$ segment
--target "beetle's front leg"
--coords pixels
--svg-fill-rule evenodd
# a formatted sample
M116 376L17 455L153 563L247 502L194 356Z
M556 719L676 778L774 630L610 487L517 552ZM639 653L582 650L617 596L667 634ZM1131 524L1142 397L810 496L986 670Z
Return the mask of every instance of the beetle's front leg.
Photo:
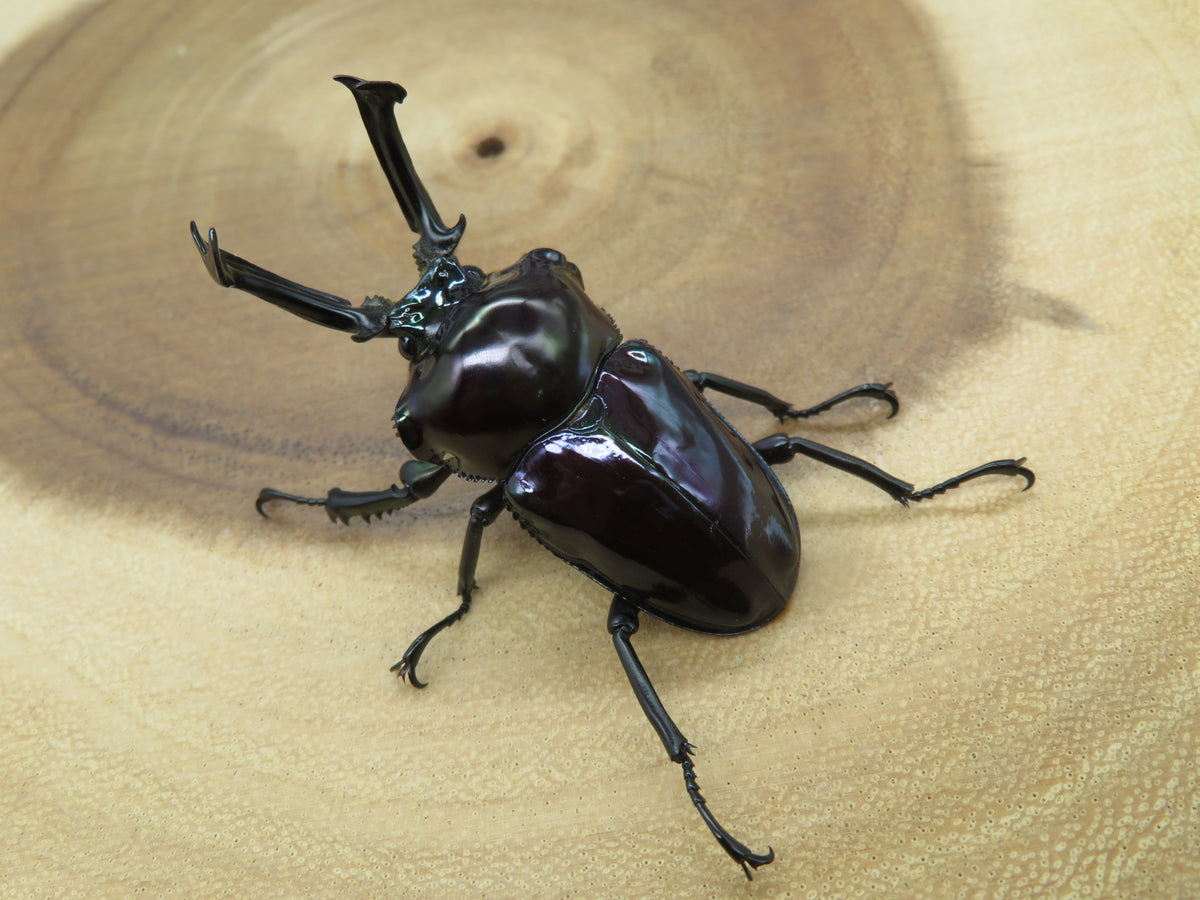
M756 854L726 831L710 811L698 785L691 756L694 749L667 713L633 647L630 638L639 628L638 609L618 594L611 605L608 620L608 630L612 634L616 651L642 709L662 741L670 759L683 767L686 790L708 828L728 855L739 864L748 879L752 879L751 870L774 861L774 851L769 847L767 854Z
M301 497L269 488L262 489L255 503L257 511L265 517L270 518L263 505L268 502L285 501L304 505L324 507L331 521L348 524L351 517L359 516L368 522L372 516L378 517L429 497L445 482L452 472L449 467L441 464L409 460L402 466L400 474L402 486L393 485L386 489L378 491L352 492L333 487L324 498Z
M688 370L683 373L698 390L710 389L764 407L782 422L786 419L803 419L813 417L851 399L866 398L881 400L890 406L889 419L899 412L899 402L895 392L891 390L891 383L866 383L846 390L822 402L808 408L797 408L764 389L712 373Z
M459 566L458 585L458 594L462 599L458 609L419 635L408 648L400 661L391 667L392 671L418 689L427 685L416 677L415 670L424 650L433 636L459 620L469 611L473 592L476 588L475 575L483 533L484 529L495 521L504 508L504 484L500 483L478 498L472 505Z

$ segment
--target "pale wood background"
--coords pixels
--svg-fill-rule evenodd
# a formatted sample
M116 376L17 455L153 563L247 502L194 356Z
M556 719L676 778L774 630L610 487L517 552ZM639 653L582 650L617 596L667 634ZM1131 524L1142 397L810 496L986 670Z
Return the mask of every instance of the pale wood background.
M621 3L335 2L57 3L0 6L0 279L4 326L0 334L0 896L325 896L1188 897L1200 892L1196 764L1200 676L1197 646L1200 198L1200 14L1194 4L1066 2ZM445 217L469 215L462 259L494 269L539 244L565 250L628 335L650 337L680 364L744 377L805 403L867 378L895 379L906 407L893 422L862 406L806 431L924 484L994 456L1027 454L1040 479L1029 494L1000 479L906 511L850 478L799 462L782 471L806 533L802 579L790 614L753 636L717 641L647 622L638 646L668 706L701 750L697 770L714 809L739 837L780 857L749 886L707 835L624 681L603 625L608 598L503 521L486 536L476 610L427 652L424 693L399 685L386 669L415 633L449 611L471 485L451 484L435 500L380 525L336 528L308 509L259 520L249 502L262 484L306 492L389 484L403 455L387 424L404 373L391 346L360 346L209 283L185 233L188 219L218 225L227 248L297 279L350 296L403 293L412 282L405 233L337 72L401 81L411 91L401 119L419 168ZM721 404L752 437L771 431L769 417ZM491 134L507 142L500 157L480 159L472 148Z

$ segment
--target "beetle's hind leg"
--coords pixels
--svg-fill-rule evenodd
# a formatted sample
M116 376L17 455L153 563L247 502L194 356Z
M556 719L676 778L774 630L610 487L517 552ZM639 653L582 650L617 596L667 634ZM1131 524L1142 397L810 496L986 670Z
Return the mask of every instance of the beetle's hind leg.
M391 671L417 688L424 688L427 684L419 680L415 674L416 666L432 637L459 620L469 611L473 592L476 588L475 575L484 529L496 520L505 507L503 494L504 484L500 483L478 498L472 505L459 566L458 593L462 599L459 608L419 635L412 643L398 662L391 667Z
M902 504L921 501L955 488L971 480L993 474L1023 477L1027 482L1022 490L1027 490L1034 484L1035 478L1033 471L1023 465L1025 458L995 460L979 466L925 489L916 490L912 484L902 480L860 458L803 438L777 434L756 441L753 446L768 464L775 465L788 462L798 455L803 455L863 479L884 491Z
M614 597L608 619L608 630L612 634L616 651L642 709L662 741L671 760L681 765L688 794L708 828L728 855L739 864L748 879L753 879L751 870L770 863L774 860L773 850L769 848L766 854L756 854L726 831L713 815L699 789L691 756L694 749L667 713L633 647L630 638L639 629L638 609L619 595Z
M708 389L764 407L782 422L786 419L806 419L827 411L848 400L859 398L868 398L883 401L890 406L889 419L899 412L899 401L890 383L866 383L846 390L822 402L807 408L796 408L764 389L712 373L688 370L683 373L700 391Z

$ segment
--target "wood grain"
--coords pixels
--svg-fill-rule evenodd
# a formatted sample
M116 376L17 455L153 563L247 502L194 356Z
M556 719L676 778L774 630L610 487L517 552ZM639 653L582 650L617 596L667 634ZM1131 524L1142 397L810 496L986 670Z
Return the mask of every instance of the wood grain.
M721 641L647 622L637 645L665 701L695 743L704 793L734 833L779 855L750 889L759 897L1186 897L1200 892L1198 573L1200 57L1200 14L1174 3L776 3L368 3L59 3L0 19L0 499L0 722L0 894L7 896L723 896L748 890L700 823L612 657L603 593L504 522L487 533L476 610L425 655L426 692L397 685L386 669L415 633L449 611L466 509L479 487L460 483L387 523L338 529L305 509L261 521L249 503L262 484L305 493L389 484L404 456L387 423L405 374L391 347L359 346L208 281L186 233L188 219L219 226L224 247L290 277L352 298L409 289L408 236L336 72L403 82L402 128L443 216L468 215L462 260L496 269L536 245L564 250L627 335L648 337L680 364L756 381L801 404L867 379L894 380L906 407L889 423L867 404L803 431L924 485L992 457L1027 454L1040 479L1029 494L989 481L905 512L846 476L798 462L780 471L805 529L805 562L792 611L767 630ZM753 408L720 405L752 438L774 430Z

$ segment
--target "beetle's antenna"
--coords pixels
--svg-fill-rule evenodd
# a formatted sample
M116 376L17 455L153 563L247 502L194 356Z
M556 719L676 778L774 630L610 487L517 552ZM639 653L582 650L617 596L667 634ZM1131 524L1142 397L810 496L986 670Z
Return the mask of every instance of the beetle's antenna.
M406 98L406 90L398 84L382 81L367 81L353 76L339 75L334 79L347 87L354 96L373 148L409 226L420 237L414 248L414 257L420 270L424 272L436 258L453 255L465 229L465 217L460 215L457 224L450 229L444 224L416 172L396 121L394 107Z

